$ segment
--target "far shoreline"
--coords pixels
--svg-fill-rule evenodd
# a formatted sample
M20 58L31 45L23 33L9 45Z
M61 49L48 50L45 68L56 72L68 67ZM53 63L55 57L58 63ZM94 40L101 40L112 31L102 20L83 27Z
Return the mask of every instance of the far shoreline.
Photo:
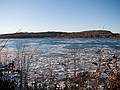
M33 38L105 38L116 39L120 39L120 33L112 33L111 31L105 30L92 30L90 31L75 32L53 32L55 31L51 32L29 32L31 33L27 32L21 32L6 34L0 34L0 39L5 39L9 38L18 39Z

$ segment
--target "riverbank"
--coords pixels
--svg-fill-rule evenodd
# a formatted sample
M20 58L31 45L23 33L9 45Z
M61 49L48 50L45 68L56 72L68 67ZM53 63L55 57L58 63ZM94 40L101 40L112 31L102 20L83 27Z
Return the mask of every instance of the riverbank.
M47 37L54 38L109 38L120 39L120 33L112 33L111 31L105 30L92 30L90 31L76 32L36 32L38 33L30 32L22 32L7 34L2 34L1 33L0 38L43 38Z

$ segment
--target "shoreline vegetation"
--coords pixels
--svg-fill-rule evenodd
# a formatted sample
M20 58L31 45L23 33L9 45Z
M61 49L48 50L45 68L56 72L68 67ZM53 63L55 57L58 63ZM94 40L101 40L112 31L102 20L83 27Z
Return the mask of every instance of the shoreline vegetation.
M78 63L79 67L82 61L77 57L77 55L79 52L79 50L72 50L75 52L70 54L72 57L72 58L70 61L73 61L73 65L72 63L73 69L71 69L73 73L73 74L69 72L69 66L71 66L66 54L64 60L64 63L60 63L58 64L64 67L64 75L66 76L61 79L57 76L59 75L57 73L56 75L51 67L52 66L54 66L55 63L52 64L50 61L52 60L53 61L52 59L48 59L50 60L49 63L51 65L49 68L44 68L45 72L47 70L47 74L44 72L43 74L36 72L41 70L35 69L34 71L32 79L29 74L30 66L29 60L31 61L33 58L30 60L31 56L26 59L27 56L26 55L18 58L15 59L18 61L19 61L20 68L17 68L15 61L9 62L8 64L4 64L0 63L0 89L3 90L119 90L120 86L120 72L119 59L117 53L115 53L108 56L110 57L104 57L104 53L105 53L104 49L98 49L96 52L95 56L99 57L95 60L92 60L90 61L93 66L94 66L94 70L90 71L85 69L81 70L78 73L77 66ZM72 76L69 76L70 75Z
M43 38L47 37L52 38L109 38L120 39L120 33L112 33L111 31L105 30L92 30L90 31L75 32L53 32L55 31L48 32L50 31L46 32L35 32L37 33L33 32L21 32L6 34L1 34L0 36L1 40L3 37L3 39L8 38Z

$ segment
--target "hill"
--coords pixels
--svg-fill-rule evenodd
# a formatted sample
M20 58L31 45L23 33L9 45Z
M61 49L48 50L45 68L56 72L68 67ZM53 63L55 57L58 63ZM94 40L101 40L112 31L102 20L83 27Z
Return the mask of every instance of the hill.
M120 38L120 33L112 33L111 31L103 30L92 30L90 31L76 32L69 32L71 33L65 32L39 32L35 33L31 32L33 33L23 32L16 33L6 34L2 34L1 33L0 38L42 38L46 37L55 38Z

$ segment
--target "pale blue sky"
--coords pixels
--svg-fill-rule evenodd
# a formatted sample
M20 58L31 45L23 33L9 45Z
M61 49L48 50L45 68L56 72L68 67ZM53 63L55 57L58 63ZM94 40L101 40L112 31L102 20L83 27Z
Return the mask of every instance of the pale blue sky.
M53 31L70 31L70 32L87 30L96 29L103 29L103 27L112 31L113 32L120 32L120 0L0 0L0 33L9 33L18 31L18 29L21 29L21 32L25 31L26 32L34 32Z

